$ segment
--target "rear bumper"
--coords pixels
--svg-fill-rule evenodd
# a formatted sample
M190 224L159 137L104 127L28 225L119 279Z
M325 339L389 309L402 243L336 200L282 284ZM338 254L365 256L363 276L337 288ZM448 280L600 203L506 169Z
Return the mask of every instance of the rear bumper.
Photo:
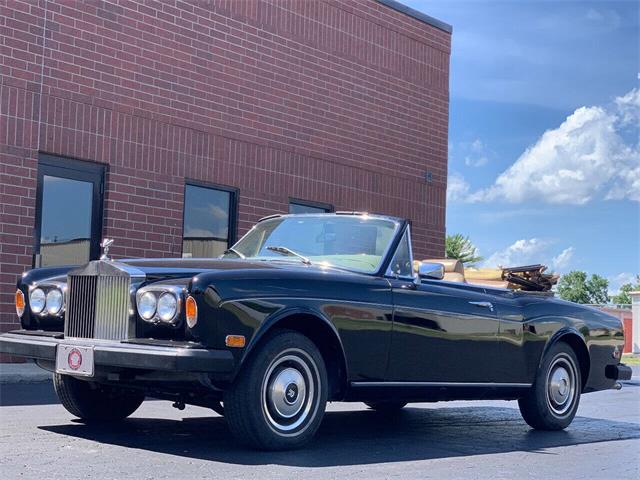
M607 378L615 380L630 380L632 377L632 369L628 366L624 364L619 364L617 365L609 365L606 367L605 374Z
M0 335L0 352L16 356L43 361L55 362L57 345L61 344L93 347L95 367L109 367L180 372L229 373L234 369L234 359L230 351L199 348L184 344L176 346L172 346L145 344L135 344L116 341L106 341L90 339L65 339L59 334L52 334L45 332L39 335L31 331L22 331L18 330Z

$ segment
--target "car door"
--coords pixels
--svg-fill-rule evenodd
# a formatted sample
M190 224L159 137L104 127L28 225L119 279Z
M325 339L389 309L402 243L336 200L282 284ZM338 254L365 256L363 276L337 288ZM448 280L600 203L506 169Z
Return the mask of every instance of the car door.
M512 291L498 289L486 288L489 299L493 304L500 321L500 325L498 337L498 349L499 361L496 367L496 374L504 383L530 383L537 370L539 356L545 341L536 340L535 327L526 323L524 318L522 305L523 297L516 294Z
M419 283L401 279L391 279L394 307L391 348L387 377L388 381L463 383L491 383L497 381L496 366L498 359L498 340L499 322L495 311L482 290L465 285L436 280L423 280Z
M485 293L484 288L440 280L417 279L413 270L413 258L411 249L410 230L407 229L391 261L387 274L392 287L393 317L391 345L386 380L398 382L473 383L490 383L496 381L496 364L498 360L498 341L499 321L494 307Z

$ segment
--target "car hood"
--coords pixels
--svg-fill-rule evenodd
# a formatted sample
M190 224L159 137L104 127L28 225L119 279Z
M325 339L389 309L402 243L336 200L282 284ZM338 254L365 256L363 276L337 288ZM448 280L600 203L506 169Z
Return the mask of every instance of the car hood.
M183 258L163 259L127 259L118 261L136 268L142 271L149 277L167 276L172 277L182 277L193 276L203 272L256 271L263 271L267 270L299 272L303 270L318 271L330 271L347 275L359 275L356 273L324 265L308 265L294 259L289 260L281 259L260 260L242 259Z
M291 276L296 276L308 274L330 274L349 277L366 275L324 265L307 265L293 258L281 259L276 258L262 261L237 259L187 258L164 258L144 259L136 258L134 259L114 259L113 264L128 265L144 273L148 281L156 281L166 279L187 279L203 273L210 273L228 277L245 278L252 277ZM42 281L65 281L68 272L87 266L75 265L38 268L25 272L18 281L18 285L22 284L26 285Z

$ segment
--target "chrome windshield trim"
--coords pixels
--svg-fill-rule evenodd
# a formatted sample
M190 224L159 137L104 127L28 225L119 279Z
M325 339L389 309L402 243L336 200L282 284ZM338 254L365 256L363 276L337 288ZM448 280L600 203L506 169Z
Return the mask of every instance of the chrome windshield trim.
M412 281L416 281L417 279L413 264L414 259L413 255L412 242L411 234L410 225L407 226L401 237L400 241L393 252L391 254L386 271L384 275L385 277L397 279L402 280ZM395 274L391 269L391 263L401 245L406 235L409 247L409 255L411 267L411 275L408 276L404 275L399 275ZM391 241L390 245L394 243Z
M401 229L403 223L402 219L383 215L369 214L362 213L360 214L339 214L338 216L345 217L351 216L357 218L368 217L374 219L383 220L393 224L394 229L390 239L385 248L375 269L373 270L365 270L335 265L325 260L317 261L312 261L312 264L322 266L324 262L328 267L340 269L351 272L370 275L383 275L382 269L384 265L389 263L390 255L393 246L400 233L406 231ZM239 239L231 246L231 249L236 249L238 245L260 225L263 223L281 219L285 219L297 217L325 217L331 215L336 216L335 212L330 213L292 214L278 214L266 217L262 219L254 225ZM246 256L245 259L250 260L271 261L271 257L250 256ZM217 258L223 259L224 254ZM411 239L409 239L410 247L411 249ZM281 262L284 259L280 258Z

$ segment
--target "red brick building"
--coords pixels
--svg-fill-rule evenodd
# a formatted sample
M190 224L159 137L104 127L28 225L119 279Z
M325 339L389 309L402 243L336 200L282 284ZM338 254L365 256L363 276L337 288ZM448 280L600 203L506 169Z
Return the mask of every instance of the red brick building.
M100 1L10 0L0 3L0 215L0 331L16 328L13 298L16 277L31 266L84 261L98 254L100 237L115 238L114 257L213 255L248 229L259 218L272 213L313 209L360 210L408 217L413 221L414 249L418 256L440 256L444 249L449 67L451 27L391 0L248 0L244 1L120 0ZM205 201L207 210L195 208L196 201Z

